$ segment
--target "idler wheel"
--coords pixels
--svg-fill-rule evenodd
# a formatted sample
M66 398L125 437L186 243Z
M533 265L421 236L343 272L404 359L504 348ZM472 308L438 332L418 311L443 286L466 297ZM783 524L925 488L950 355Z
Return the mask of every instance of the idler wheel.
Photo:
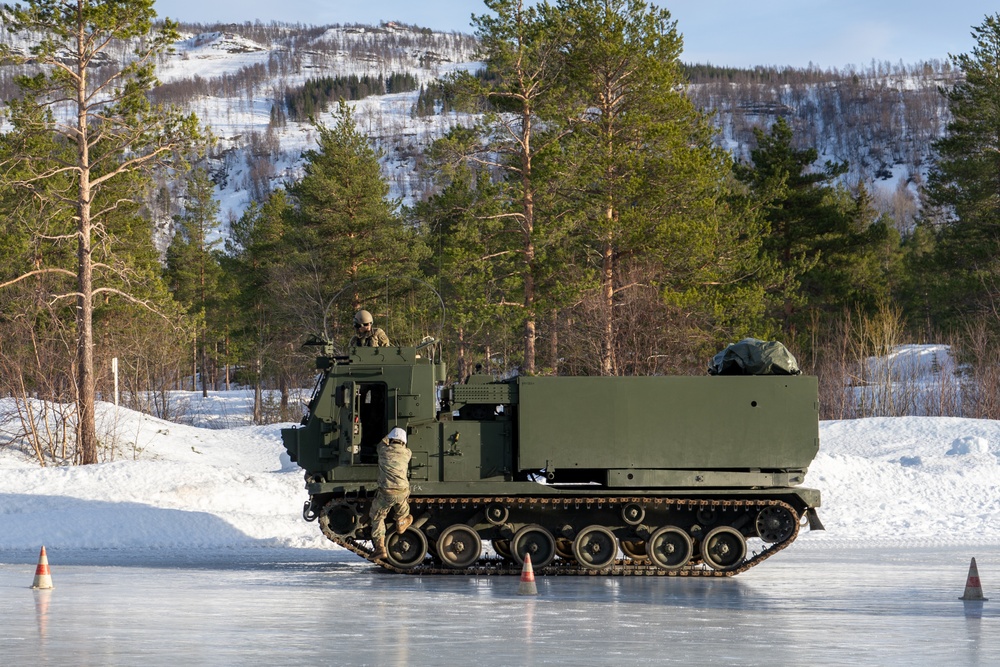
M635 526L641 524L645 516L645 511L643 507L636 503L629 503L624 506L621 511L621 515L624 522L629 525Z
M489 523L495 526L499 526L505 523L509 516L509 512L507 508L501 504L493 503L488 506L485 511L485 517Z
M655 531L646 544L646 549L649 557L655 565L662 569L671 571L681 569L690 561L693 551L693 543L691 538L683 529L673 526L665 526Z
M586 568L599 570L609 566L615 560L618 550L617 540L609 528L597 525L592 525L579 532L573 543L573 553L577 561Z
M388 536L386 544L388 556L387 560L393 565L401 569L410 569L422 563L427 553L428 545L427 540L422 532L411 527L405 531L403 535L399 535L394 531Z
M360 522L361 516L356 506L352 503L340 501L326 505L319 518L320 527L338 537L356 537Z
M449 527L442 532L437 541L436 548L437 554L443 564L449 567L460 569L468 567L477 561L480 557L482 545L479 535L469 526L462 524L456 524Z
M773 543L780 542L791 536L795 529L796 519L788 509L780 506L771 506L763 509L758 513L755 524L758 536L766 543Z
M716 570L724 571L734 569L742 563L746 555L747 549L746 541L740 532L730 526L719 526L708 532L702 540L701 553L705 563Z
M519 565L524 565L525 555L530 554L533 567L541 568L550 565L556 554L555 538L549 530L537 524L529 524L517 531L511 541L511 549L513 557Z

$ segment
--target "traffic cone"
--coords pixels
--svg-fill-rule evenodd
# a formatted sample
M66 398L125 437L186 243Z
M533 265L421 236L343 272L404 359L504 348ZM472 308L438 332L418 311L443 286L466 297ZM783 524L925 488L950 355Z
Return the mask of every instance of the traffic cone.
M42 545L32 587L34 589L50 589L54 588L49 568L45 547Z
M983 597L983 593L975 558L973 556L971 563L965 588L964 595L958 598L964 601L979 601L977 602L987 601L988 599Z
M525 554L524 564L522 570L518 592L519 595L536 595L538 593L531 561L530 554Z

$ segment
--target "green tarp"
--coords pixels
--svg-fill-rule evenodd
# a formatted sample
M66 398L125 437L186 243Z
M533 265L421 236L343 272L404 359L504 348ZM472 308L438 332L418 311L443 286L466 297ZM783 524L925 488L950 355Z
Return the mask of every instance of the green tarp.
M728 346L713 357L708 369L710 375L797 375L802 373L795 358L782 343L774 341L764 341L753 338L747 338Z

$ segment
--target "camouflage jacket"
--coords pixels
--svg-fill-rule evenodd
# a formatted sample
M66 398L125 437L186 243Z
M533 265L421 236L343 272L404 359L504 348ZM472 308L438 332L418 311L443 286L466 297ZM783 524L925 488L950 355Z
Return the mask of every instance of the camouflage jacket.
M386 333L381 328L373 328L371 332L366 337L353 336L349 342L349 346L382 347L389 347L390 343Z
M378 479L379 488L390 492L408 491L409 485L407 478L408 467L412 452L404 445L391 443L384 437L377 447L379 468Z

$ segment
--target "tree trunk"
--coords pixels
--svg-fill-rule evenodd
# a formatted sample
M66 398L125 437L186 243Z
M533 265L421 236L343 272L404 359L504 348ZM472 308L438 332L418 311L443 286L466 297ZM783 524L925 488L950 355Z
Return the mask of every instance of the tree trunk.
M98 463L97 441L95 417L95 389L92 318L92 274L90 232L89 182L82 176L80 186L81 200L85 202L79 209L81 218L78 257L78 352L78 407L80 460L82 464Z
M204 343L204 335L202 339L202 344L200 347L201 383L202 391L202 398L208 398L208 381L209 383L207 364L207 353L206 346Z
M261 377L262 361L259 357L256 362L256 369L254 387L253 423L259 425L262 421L262 396Z
M559 374L559 334L558 330L559 322L559 313L558 309L553 309L551 313L551 330L549 340L549 352L551 363L552 372L555 376Z
M198 367L197 369L198 359L198 349L197 344L198 334L195 332L195 339L193 343L192 350L191 379L191 392L197 391Z
M525 104L522 120L522 180L523 196L522 203L525 265L524 274L524 302L525 312L523 372L528 375L535 373L536 355L535 287L534 281L535 265L535 253L533 233L534 229L534 203L531 179L531 158L530 145L532 128L531 123L531 105Z
M460 327L457 330L457 343L456 376L458 381L461 382L465 380L467 376L466 344L464 338L464 328Z
M224 346L224 353L226 361L225 368L225 391L231 391L231 374L230 376L231 367L229 360L229 336L227 331Z
M94 369L93 330L93 275L91 239L92 232L88 121L87 116L87 78L85 54L86 36L84 21L79 21L77 33L77 140L79 177L77 206L78 216L78 265L77 269L78 287L78 351L78 446L81 464L93 464L98 462L98 448L95 418L95 403L96 399ZM82 2L78 7L78 12L83 12Z
M607 240L603 249L602 256L601 303L603 316L601 342L601 362L600 366L602 375L609 376L614 374L613 342L614 332L614 313L613 294L614 258L612 243ZM608 210L609 218L612 212Z
M289 408L290 391L287 377L283 372L279 377L280 411L282 421L287 420Z

